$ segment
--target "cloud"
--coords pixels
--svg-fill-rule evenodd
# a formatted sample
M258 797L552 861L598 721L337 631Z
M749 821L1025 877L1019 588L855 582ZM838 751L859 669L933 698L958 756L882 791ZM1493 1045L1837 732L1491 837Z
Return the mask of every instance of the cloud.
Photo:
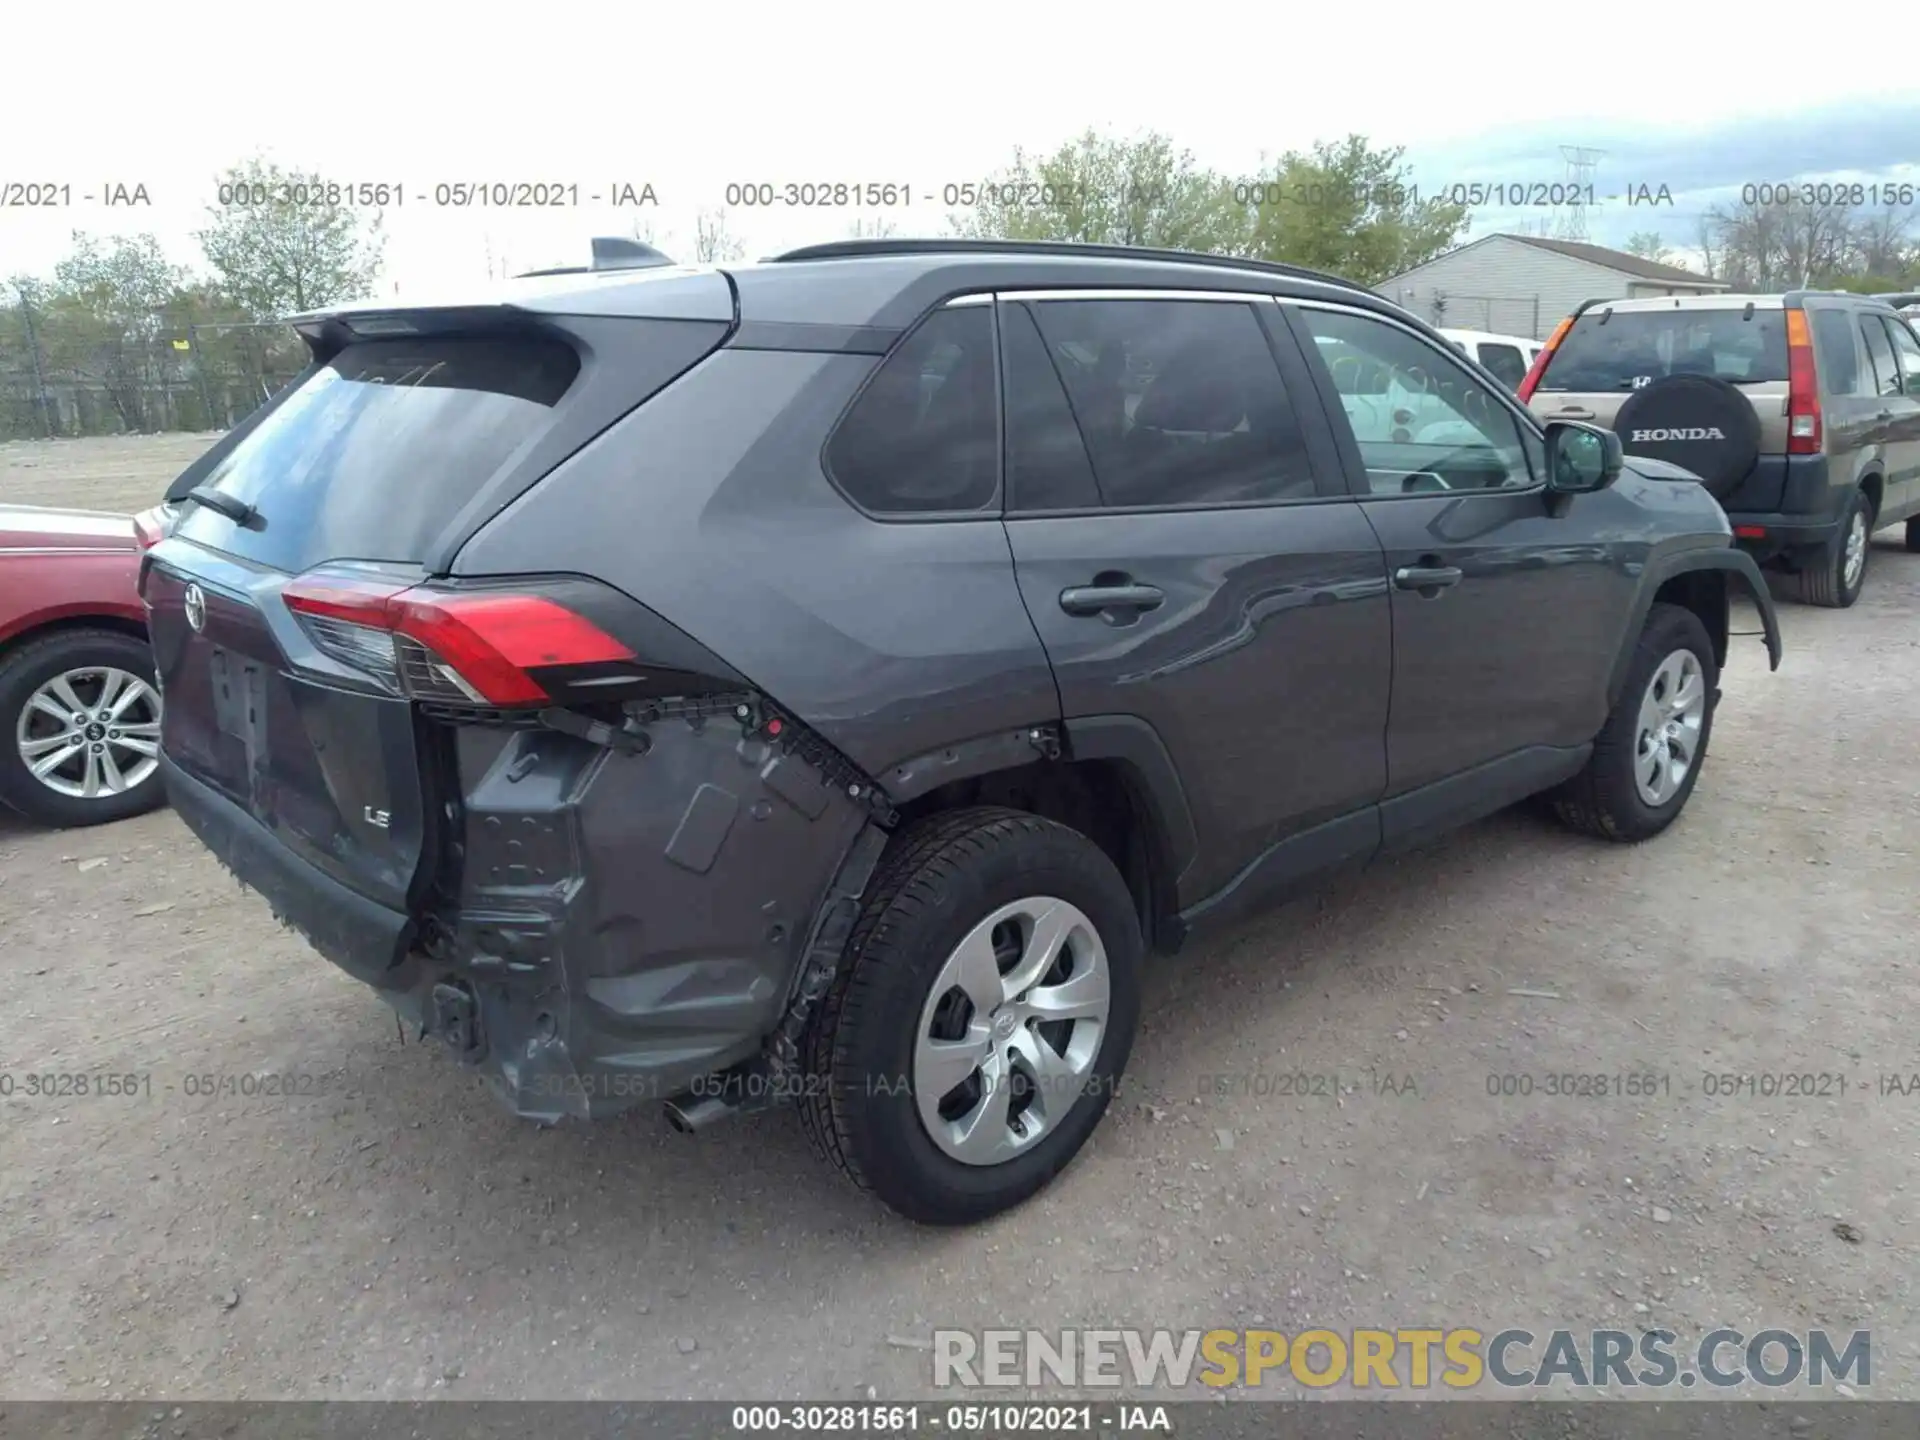
M1796 182L1898 182L1920 191L1920 99L1902 98L1861 105L1833 104L1763 119L1728 120L1691 128L1611 122L1564 126L1567 142L1601 152L1592 174L1595 202L1585 216L1590 240L1618 244L1637 231L1658 230L1676 245L1692 238L1708 208L1739 202L1744 186ZM1475 184L1511 190L1525 184L1564 184L1569 170L1557 143L1516 139L1509 130L1433 148L1409 149L1407 161L1424 194ZM1475 208L1471 233L1475 236L1561 218L1560 210L1490 201ZM1629 196L1652 195L1656 203L1628 204Z

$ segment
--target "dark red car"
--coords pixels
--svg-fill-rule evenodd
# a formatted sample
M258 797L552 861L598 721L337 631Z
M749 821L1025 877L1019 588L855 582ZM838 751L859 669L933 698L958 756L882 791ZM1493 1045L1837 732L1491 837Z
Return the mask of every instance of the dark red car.
M119 819L154 808L165 799L157 769L160 705L146 633L146 615L136 587L140 550L159 537L155 511L139 517L39 507L0 505L0 801L34 821L55 826L81 826Z

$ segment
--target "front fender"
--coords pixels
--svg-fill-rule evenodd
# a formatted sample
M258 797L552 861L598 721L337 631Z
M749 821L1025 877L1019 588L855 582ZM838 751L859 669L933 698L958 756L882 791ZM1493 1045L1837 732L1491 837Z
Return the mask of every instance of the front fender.
M1634 612L1613 666L1608 689L1609 706L1617 702L1638 639L1659 589L1672 577L1694 571L1727 571L1743 581L1759 612L1772 671L1779 670L1783 649L1774 602L1755 560L1746 551L1731 547L1686 549L1650 560L1644 573Z

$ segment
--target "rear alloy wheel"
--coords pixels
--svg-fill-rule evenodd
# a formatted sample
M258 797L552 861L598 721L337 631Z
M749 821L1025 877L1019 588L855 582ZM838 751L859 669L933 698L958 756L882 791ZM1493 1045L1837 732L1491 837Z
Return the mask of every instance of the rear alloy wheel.
M949 956L927 992L914 1049L912 1083L921 1121L938 1149L967 1165L995 1165L1037 1144L1072 1109L1099 1051L1111 1007L1111 983L1105 950L1091 921L1074 906L1053 896L1027 896L996 910L972 929Z
M1871 502L1863 492L1856 490L1851 496L1834 544L1814 553L1800 575L1803 599L1821 608L1848 608L1856 602L1862 591L1868 563L1872 530Z
M1138 1014L1142 939L1132 897L1110 859L1086 837L1062 825L1022 812L981 807L932 817L898 836L872 883L842 968L808 1031L807 1062L815 1081L801 1097L801 1121L817 1148L858 1184L910 1219L933 1225L979 1221L1029 1199L1071 1161L1099 1123L1126 1062Z
M121 819L156 807L164 799L158 769L160 706L148 646L129 636L101 630L72 630L51 634L14 652L0 669L0 798L33 821L56 827L77 827Z

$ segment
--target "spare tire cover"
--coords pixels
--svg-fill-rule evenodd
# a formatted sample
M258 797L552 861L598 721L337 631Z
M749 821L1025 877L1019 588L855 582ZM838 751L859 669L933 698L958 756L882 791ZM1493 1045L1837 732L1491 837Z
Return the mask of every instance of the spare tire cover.
M1673 375L1659 379L1636 391L1620 406L1614 425L1626 454L1650 457L1681 466L1697 475L1716 498L1724 497L1752 473L1759 453L1760 421L1751 403L1734 385L1709 375Z

